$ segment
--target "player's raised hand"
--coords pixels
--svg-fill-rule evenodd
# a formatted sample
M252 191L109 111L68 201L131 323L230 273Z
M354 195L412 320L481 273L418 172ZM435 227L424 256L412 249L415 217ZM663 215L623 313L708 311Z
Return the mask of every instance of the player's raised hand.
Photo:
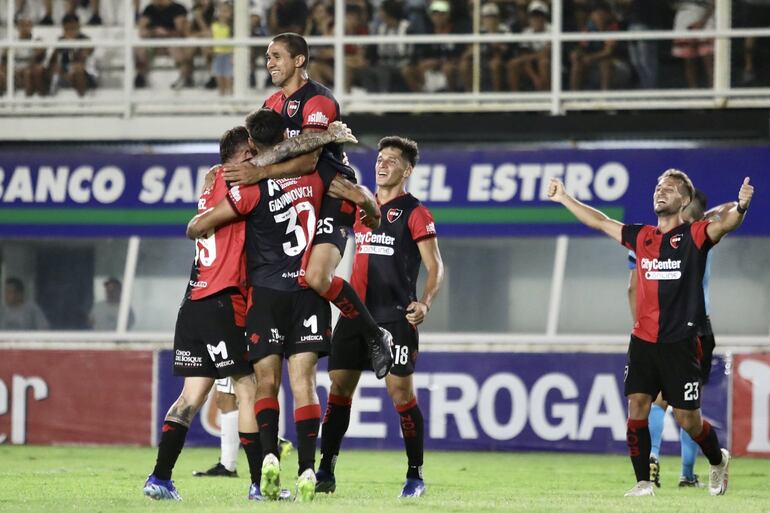
M240 185L245 185L254 184L264 178L262 171L262 168L256 166L250 162L246 161L238 164L228 164L224 165L224 172L223 176L226 182L229 182L231 186Z
M560 179L556 178L551 178L548 187L548 198L556 202L562 202L566 194L563 183Z
M350 143L358 143L357 138L353 135L351 130L347 126L346 124L340 121L333 121L329 126L327 130L329 132L334 136L334 142L339 144Z
M754 188L750 183L750 177L745 177L738 194L738 206L743 210L747 209L751 201L753 196Z

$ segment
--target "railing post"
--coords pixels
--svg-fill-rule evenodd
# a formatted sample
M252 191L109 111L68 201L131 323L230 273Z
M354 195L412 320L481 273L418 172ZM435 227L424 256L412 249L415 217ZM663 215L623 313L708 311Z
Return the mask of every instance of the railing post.
M251 71L250 60L250 47L239 45L234 49L233 62L234 73L233 82L233 96L238 99L245 98L248 90L249 80L248 76ZM235 0L234 9L234 32L233 36L237 39L247 38L250 37L250 23L249 4L248 0Z
M123 0L124 14L124 45L123 49L124 53L123 103L124 101L122 117L126 119L130 118L132 114L132 100L135 70L134 54L133 47L134 37L136 29L135 26L133 0Z
M15 78L15 48L9 48L7 53L6 82L6 98L13 99L14 95ZM14 10L15 2L10 0L6 0L7 4L6 14L7 26L7 31L6 38L9 43L14 40Z
M552 5L551 30L551 95L551 115L558 115L563 113L563 109L561 103L562 80L561 73L561 58L562 54L561 47L562 42L561 38L562 32L562 0L553 0Z
M731 89L731 72L730 65L731 39L728 37L719 37L714 42L714 76L712 85L715 92L715 102L721 106L726 106L727 97L722 93ZM717 31L728 30L731 28L731 2L723 1L715 1L715 26Z
M481 89L481 76L482 72L481 67L481 44L476 41L473 45L473 93L479 93ZM481 8L481 4L480 0L473 0L473 33L477 35L480 34L480 24L481 16L480 12Z
M139 236L131 236L129 239L123 277L123 281L120 300L116 330L119 333L126 333L128 326L130 311L130 305L133 294L135 280L141 240Z
M334 15L334 34L335 38L334 47L334 93L337 100L340 104L341 111L343 102L346 93L345 88L345 65L344 44L345 28L344 24L345 18L345 0L335 0Z

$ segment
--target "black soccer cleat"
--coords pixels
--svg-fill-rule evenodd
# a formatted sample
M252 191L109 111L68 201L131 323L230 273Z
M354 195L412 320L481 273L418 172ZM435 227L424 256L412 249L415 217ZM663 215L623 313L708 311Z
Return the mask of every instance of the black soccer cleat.
M225 466L218 462L217 464L205 471L193 471L193 475L197 477L238 477L237 470L229 471Z
M380 333L375 337L369 340L368 345L368 350L371 364L377 379L383 379L389 372L393 366L392 344L393 340L390 332L384 328L380 328Z

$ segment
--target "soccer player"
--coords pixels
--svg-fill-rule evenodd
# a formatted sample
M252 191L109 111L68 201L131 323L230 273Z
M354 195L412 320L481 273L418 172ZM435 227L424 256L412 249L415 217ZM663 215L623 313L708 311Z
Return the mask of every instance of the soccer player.
M150 498L182 500L171 479L172 470L184 445L186 435L193 418L205 401L216 377L232 377L240 408L238 423L239 434L252 470L252 484L249 491L249 499L258 499L259 466L258 429L251 410L255 399L256 387L253 374L244 355L245 296L244 231L243 223L232 223L204 233L195 242L196 253L187 290L177 318L174 342L174 374L184 376L183 391L165 415L155 468L144 484L144 494ZM252 152L248 143L248 134L242 126L226 131L220 141L220 162L238 162L251 158ZM227 190L220 167L207 176L207 182L199 200L198 209L202 212L225 197Z
M405 190L405 185L418 159L418 146L414 141L396 136L382 138L378 146L379 152L375 167L377 189L376 194L382 217L380 228L372 231L359 220L354 227L357 246L351 282L379 324L393 334L395 347L395 364L386 379L387 390L398 413L408 462L406 480L401 493L401 497L417 497L424 494L425 486L422 473L424 421L417 401L412 378L419 350L417 327L425 318L443 280L443 265L437 241L434 220L427 208ZM331 388L323 424L321 447L322 457L317 475L316 491L330 493L336 490L334 470L343 437L349 425L352 399L362 371L371 368L367 358L365 341L347 318L340 318L333 335L329 365ZM416 284L421 262L427 269L427 280L422 295L417 299Z
M689 223L682 220L682 212L692 200L694 188L688 176L680 170L669 169L659 177L653 196L653 207L658 219L657 226L641 225L625 225L586 205L566 193L561 179L551 178L547 194L553 201L561 203L584 224L604 233L636 253L638 286L635 324L630 339L625 372L625 394L628 399L627 443L637 482L625 495L630 496L654 495L653 484L650 480L649 460L651 443L647 420L653 399L660 392L673 408L674 417L700 447L710 464L709 491L711 495L723 495L727 487L729 452L720 446L716 432L700 413L701 368L696 351L697 330L705 325L705 317L702 280L705 269L707 253L722 237L740 226L753 196L753 189L747 176L739 189L737 205L718 220Z
M315 494L315 443L320 423L321 412L316 390L316 367L319 356L328 355L331 332L329 304L312 290L302 286L299 280L307 263L307 250L313 243L317 217L324 194L334 190L333 181L342 181L333 167L320 163L318 172L291 179L262 181L252 186L234 186L226 199L210 210L193 218L188 226L188 237L195 238L212 229L245 217L247 226L246 249L250 289L246 325L249 354L257 378L256 413L263 453L261 491L267 498L276 499L280 490L280 471L277 441L279 415L278 392L281 381L282 359L287 358L290 384L295 402L294 416L298 439L298 462L297 498L301 501L311 501ZM280 115L269 109L262 109L249 115L246 120L252 146L257 153L276 144L283 138L284 128ZM377 227L380 217L373 198L362 186L350 186L343 192L346 198L361 206Z
M709 378L715 341L709 315L709 283L712 252L708 253L703 280L704 298L704 307L706 315L705 325L699 332L697 341L700 345L702 386L707 385ZM648 421L651 438L650 473L651 481L660 488L660 464L659 460L665 414L668 404L659 393L651 408ZM684 429L680 427L681 469L679 487L703 487L694 471L698 447ZM707 197L702 191L696 188L691 202L683 211L682 216L683 220L690 223L704 219L718 219L731 208L735 206L734 202L725 203L706 212L707 204ZM635 322L637 285L636 262L635 252L629 251L629 277L628 298L632 316Z
M316 236L302 281L323 297L338 307L342 316L350 320L353 326L366 337L373 368L378 379L383 379L394 362L391 354L392 336L385 330L380 328L358 295L348 282L334 275L344 253L348 234L353 227L355 206L339 198L325 197L318 219ZM308 44L302 36L291 32L275 36L266 51L266 66L272 81L280 90L268 98L263 106L282 114L289 140L300 134L325 131L331 122L339 119L339 106L330 90L309 78L306 71L308 62ZM295 178L314 171L319 160L330 164L351 181L355 183L355 173L346 163L341 144L330 144L319 150L288 161L282 151L268 150L258 155L251 161L228 167L225 177L234 184L253 184L264 178Z

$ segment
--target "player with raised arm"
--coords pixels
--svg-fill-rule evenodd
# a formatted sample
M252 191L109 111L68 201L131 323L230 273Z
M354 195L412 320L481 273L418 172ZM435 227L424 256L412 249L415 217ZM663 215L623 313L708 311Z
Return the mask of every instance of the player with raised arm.
M309 258L303 281L320 295L338 307L342 316L350 320L355 329L366 337L372 364L377 378L381 379L388 373L393 361L391 353L392 337L387 331L380 328L358 295L348 282L334 275L344 253L347 237L354 223L355 206L339 198L325 197L317 222L317 233ZM273 84L281 89L265 101L264 106L281 114L289 141L298 135L322 134L332 122L339 119L339 106L330 90L317 82L310 80L307 74L308 54L307 42L300 34L284 33L274 37L266 52L266 66ZM356 174L347 164L340 144L328 144L323 149L287 161L288 141L279 148L268 149L248 162L227 167L226 178L235 185L256 183L265 178L294 178L314 171L319 160L331 165L354 184Z
M356 252L351 281L379 324L393 334L395 351L394 365L386 380L388 393L398 413L408 461L406 480L401 493L402 498L422 496L426 490L422 474L424 426L423 416L417 401L412 377L419 350L417 326L423 322L443 280L443 265L437 241L435 225L432 215L415 197L406 192L405 185L418 159L418 147L414 141L396 136L382 138L378 146L379 152L375 168L377 188L376 195L382 218L381 226L374 231L359 220L355 225ZM330 493L336 490L334 470L341 443L349 424L352 400L362 370L371 369L367 356L365 341L347 318L340 318L333 335L329 367L331 387L323 424L321 447L322 457L317 474L316 491ZM428 273L424 291L418 300L416 293L416 284L421 262L425 264Z
M722 237L738 228L742 222L753 196L753 188L746 177L739 190L737 204L717 220L688 223L682 219L682 213L692 200L694 188L688 176L680 170L669 169L659 177L653 196L653 207L658 219L657 226L623 224L567 194L560 179L552 178L548 187L548 198L563 205L588 227L601 231L636 253L638 283L635 322L628 349L624 390L628 399L627 444L637 483L625 496L654 496L653 484L650 480L649 460L651 444L648 420L651 405L659 391L673 408L674 417L700 447L710 464L709 491L712 496L726 493L730 453L720 446L716 431L700 414L701 367L696 350L698 329L705 326L705 318L702 281L708 252Z
M307 248L312 246L317 217L324 194L334 191L333 182L341 180L332 167L319 163L319 171L298 178L262 181L253 186L234 186L226 198L212 209L195 217L188 226L188 236L194 237L245 216L247 225L246 248L249 285L249 307L246 318L246 331L249 344L249 357L257 377L257 400L254 408L259 426L263 454L261 491L267 498L277 499L280 489L280 471L277 441L279 414L278 393L281 380L282 359L288 359L289 379L295 402L294 416L298 440L297 449L299 465L296 496L303 501L312 500L315 494L315 443L320 423L321 410L316 390L316 367L319 357L328 354L331 333L329 304L312 290L301 286L300 279L307 263ZM274 145L282 139L284 131L281 116L267 108L248 115L246 123L255 152ZM378 226L379 212L373 197L360 185L343 191L344 197L362 206L369 215L373 226Z

